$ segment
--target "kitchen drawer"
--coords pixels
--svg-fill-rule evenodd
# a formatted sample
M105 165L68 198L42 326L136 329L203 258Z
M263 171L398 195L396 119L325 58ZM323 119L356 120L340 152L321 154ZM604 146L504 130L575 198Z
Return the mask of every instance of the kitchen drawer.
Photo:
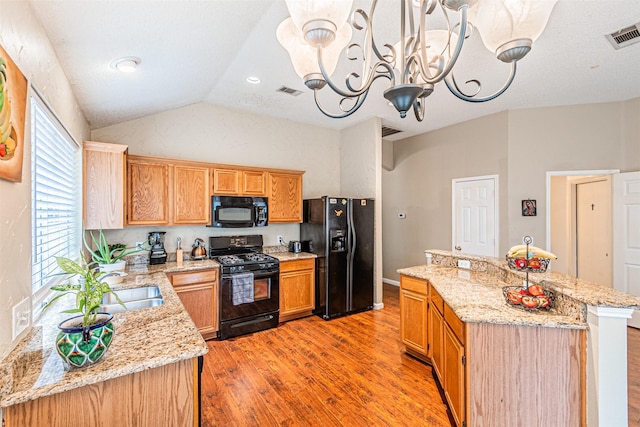
M431 302L438 310L441 314L442 315L444 311L444 302L442 298L432 285L430 291Z
M288 272L302 270L313 269L315 266L315 258L310 258L308 259L304 259L288 261L284 261L280 262L280 272Z
M210 269L206 270L202 270L180 273L171 273L170 278L171 282L173 286L180 286L191 285L201 283L206 283L217 282L218 278L218 269Z
M401 276L401 281L400 285L401 289L414 292L423 295L427 295L427 281L424 279L420 279L412 277L406 276Z
M452 331L456 336L462 345L465 345L464 332L465 324L459 319L450 307L445 303L444 306L444 317L445 321L449 326Z

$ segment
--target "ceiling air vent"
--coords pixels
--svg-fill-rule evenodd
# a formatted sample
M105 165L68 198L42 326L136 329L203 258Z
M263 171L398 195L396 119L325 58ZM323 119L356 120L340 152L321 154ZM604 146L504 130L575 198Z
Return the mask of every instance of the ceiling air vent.
M284 86L281 86L280 88L275 91L280 92L291 95L292 96L298 96L303 92L301 91Z
M386 126L382 126L382 136L383 138L389 136L402 132L403 131Z
M640 23L631 26L610 34L604 35L609 41L615 49L620 49L636 43L640 43Z

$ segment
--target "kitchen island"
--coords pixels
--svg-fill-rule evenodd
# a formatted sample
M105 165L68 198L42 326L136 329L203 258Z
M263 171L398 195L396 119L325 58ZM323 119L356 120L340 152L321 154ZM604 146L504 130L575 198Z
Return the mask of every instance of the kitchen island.
M624 347L626 355L626 320L623 315L629 316L633 308L640 307L640 298L557 273L530 274L529 281L554 292L556 296L555 307L547 312L531 312L507 305L501 289L505 286L523 285L524 273L509 270L505 260L454 254L449 252L430 250L434 264L401 269L401 331L407 352L430 362L443 388L445 396L457 424L466 426L503 425L533 426L540 425L626 425L626 357L624 361L624 382L620 385L619 358L613 364L613 370L603 371L603 362L621 349L605 339L620 329L624 330ZM457 268L458 260L469 261L470 269ZM608 325L610 316L619 319L615 325ZM614 385L607 389L613 377Z
M4 410L6 426L41 426L96 425L97 420L108 420L109 425L154 425L193 426L198 414L198 358L209 351L206 344L174 290L165 273L217 268L219 264L210 260L186 261L179 268L176 263L153 266L141 265L131 266L123 283L111 286L114 290L156 285L160 290L165 303L156 307L115 313L113 320L115 331L114 338L103 360L97 364L83 369L67 371L54 346L58 323L71 315L59 312L73 305L73 296L63 297L44 313L28 334L0 364L0 406Z

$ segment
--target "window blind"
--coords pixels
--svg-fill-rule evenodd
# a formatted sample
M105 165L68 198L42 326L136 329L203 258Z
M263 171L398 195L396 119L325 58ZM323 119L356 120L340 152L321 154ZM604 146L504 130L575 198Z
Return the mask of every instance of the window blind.
M80 148L70 136L56 117L39 97L31 96L32 186L32 295L50 283L52 274L59 272L55 258L61 256L76 260L79 258L81 239L81 191Z

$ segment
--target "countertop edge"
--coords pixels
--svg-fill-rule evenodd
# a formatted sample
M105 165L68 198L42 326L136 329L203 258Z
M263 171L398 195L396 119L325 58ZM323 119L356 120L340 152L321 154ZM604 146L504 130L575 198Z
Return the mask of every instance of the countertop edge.
M502 294L502 287L508 285L483 272L472 272L451 267L435 265L421 265L396 270L399 274L427 280L435 289L460 320L469 323L486 323L500 325L531 326L572 329L587 329L587 324L578 318L561 314L555 311L534 313L513 307L507 305ZM459 276L459 271L464 272Z
M176 262L159 265L132 265L127 268L128 275L123 283L111 286L114 290L139 287L154 284L158 285L165 301L162 306L114 314L113 322L116 332L114 339L103 360L95 365L83 369L64 371L61 358L57 354L53 345L58 323L70 315L59 312L65 307L64 297L56 303L64 306L54 306L41 317L15 347L0 363L0 408L7 407L81 387L197 357L208 353L208 347L174 290L165 273L216 268L220 265L212 260L185 261L181 267ZM173 328L176 332L174 340L159 334L168 328ZM125 345L131 341L142 343L136 353ZM153 327L160 338L155 346L151 337ZM114 349L124 353L114 357ZM154 355L147 354L154 351Z

